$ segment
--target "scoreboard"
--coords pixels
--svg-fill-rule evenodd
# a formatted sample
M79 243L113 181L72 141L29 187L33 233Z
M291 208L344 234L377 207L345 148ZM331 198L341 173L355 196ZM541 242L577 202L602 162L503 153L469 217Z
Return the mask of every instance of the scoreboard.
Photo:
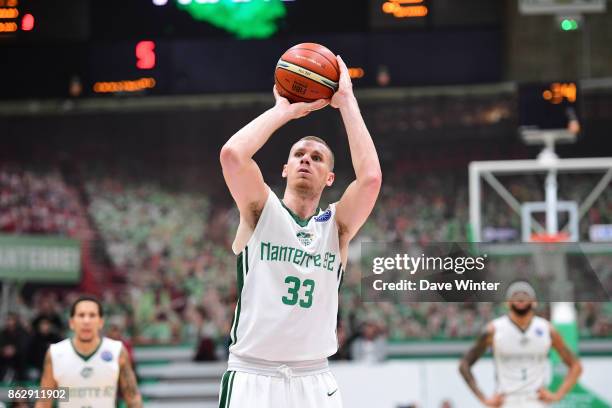
M566 128L570 119L579 119L580 110L579 103L580 97L578 83L571 81L558 81L554 82L532 83L523 84L519 86L519 120L521 126L530 127L536 127L542 129L559 129Z

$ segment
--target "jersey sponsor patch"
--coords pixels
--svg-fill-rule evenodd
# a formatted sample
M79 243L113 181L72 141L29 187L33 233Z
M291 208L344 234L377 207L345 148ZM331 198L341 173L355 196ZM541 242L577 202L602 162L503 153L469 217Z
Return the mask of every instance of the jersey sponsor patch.
M101 352L101 357L103 361L109 362L113 360L113 356L111 352L107 350L105 350Z
M80 375L84 378L90 378L93 373L93 368L91 367L85 367L81 370Z
M311 244L313 235L312 233L305 231L299 231L296 235L299 241L305 246L307 246Z
M315 222L324 222L328 221L331 217L331 213L332 214L330 209L327 209L324 213L314 218L315 220Z

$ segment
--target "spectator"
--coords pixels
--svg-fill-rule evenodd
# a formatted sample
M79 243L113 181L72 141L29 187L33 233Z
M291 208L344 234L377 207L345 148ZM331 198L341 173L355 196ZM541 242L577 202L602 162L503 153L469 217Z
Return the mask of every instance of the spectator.
M197 323L198 331L198 337L196 354L194 360L197 361L212 361L217 359L214 337L215 337L215 327L209 319L208 313L204 307L198 307L196 316L199 318Z
M39 327L41 320L46 320L50 325L50 331L59 337L63 334L64 329L64 325L62 319L60 315L56 310L56 306L50 297L46 296L41 299L38 309L38 312L35 317L32 321L31 326L35 328Z
M107 331L106 336L111 339L121 341L126 349L128 353L131 363L134 367L134 355L133 346L130 340L125 337L124 338L121 321L121 317L115 316L108 319L108 327Z
M353 360L367 362L382 362L386 357L386 340L375 323L368 321L362 325L360 336L355 339L351 346L351 356Z
M62 337L53 331L53 327L51 321L44 317L39 318L41 319L37 319L37 325L33 327L34 331L34 334L30 343L28 354L30 365L37 370L38 374L42 372L45 355L50 345L58 342L62 340Z
M163 312L159 312L156 316L154 321L147 325L142 331L139 342L143 344L171 344L175 342L172 324L170 322L167 314Z
M6 382L10 383L14 381L20 382L26 380L26 353L28 336L26 331L22 326L16 313L9 313L7 317L6 325L0 333L0 382Z

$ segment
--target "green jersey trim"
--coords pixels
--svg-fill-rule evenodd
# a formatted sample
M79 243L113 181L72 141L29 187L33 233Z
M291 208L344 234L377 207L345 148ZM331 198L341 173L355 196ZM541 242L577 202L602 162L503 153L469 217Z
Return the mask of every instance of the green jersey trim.
M85 355L79 352L74 345L73 340L71 337L70 342L70 343L74 351L82 360L86 362L98 351L102 344L103 340L101 337L99 343L93 352L88 355Z
M241 309L241 299L242 291L244 284L244 279L248 272L248 246L237 256L237 276L238 294L238 298L236 306L236 310L230 331L231 345L236 344L237 340L237 327L238 327Z
M527 333L531 326L534 320L534 316L533 315L527 326L525 329L521 328L517 323L513 321L511 317L508 314L508 318L509 320L513 325L515 327L523 334Z
M289 208L286 206L282 200L280 200L281 203L283 207L291 216L296 223L301 227L306 227L311 219L321 211L316 209L315 213L306 219L303 219L296 214Z

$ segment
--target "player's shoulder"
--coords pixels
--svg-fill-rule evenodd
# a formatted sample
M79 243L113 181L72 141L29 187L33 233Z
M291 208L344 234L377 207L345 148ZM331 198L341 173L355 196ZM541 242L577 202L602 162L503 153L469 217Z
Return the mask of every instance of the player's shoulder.
M490 321L489 325L494 331L494 329L498 329L511 323L510 319L508 315L502 315Z
M124 348L123 344L120 340L116 340L106 337L102 337L101 349L102 348L109 348L113 350L113 351L117 351L119 352Z
M336 203L331 203L323 210L324 209L319 209L319 211L315 217L314 218L315 222L318 223L325 223L329 221L333 218L334 218L336 211Z
M546 332L551 333L555 329L554 328L550 321L542 317L538 316L534 316L533 319L532 326L539 332Z
M47 352L48 352L52 360L61 360L63 356L68 355L65 353L71 353L72 347L71 338L67 338L63 340L56 343L50 344Z
M57 350L66 349L72 347L71 338L67 338L65 339L60 341L56 343L54 343L49 346L50 350Z

